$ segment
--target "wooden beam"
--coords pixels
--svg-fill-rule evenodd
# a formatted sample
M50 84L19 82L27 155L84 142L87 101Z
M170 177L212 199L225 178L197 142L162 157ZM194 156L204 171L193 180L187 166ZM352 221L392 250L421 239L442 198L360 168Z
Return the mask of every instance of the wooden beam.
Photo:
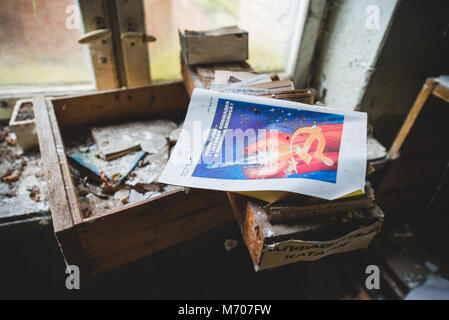
M67 185L64 177L65 173L60 165L60 161L64 161L65 155L62 147L57 142L54 135L53 126L48 111L46 102L43 97L38 97L33 99L34 108L38 134L39 143L41 151L41 156L47 182L48 192L48 197L51 205L54 230L57 232L69 229L81 220L72 214L73 204L67 197L67 191L73 194L74 190L66 189Z
M93 43L89 45L90 53L92 61L92 65L94 70L96 83L98 90L107 90L121 87L119 82L116 59L114 52L114 46L112 38L109 38L97 43ZM100 29L110 29L111 27L109 21L110 18L106 9L106 0L78 0L79 5L81 12L84 28L84 32L86 33Z
M117 12L118 30L117 45L121 47L122 50L124 70L127 87L136 87L149 85L151 81L150 76L150 67L148 49L148 44L143 41L129 41L123 38L124 35L130 32L142 34L142 37L146 32L144 14L144 9L143 0L136 0L130 1L116 0L115 3Z
M429 97L432 93L434 89L437 84L432 78L426 79L426 81L409 113L398 134L394 142L387 155L387 159L391 160L397 158L399 154L400 149L417 118L422 108Z

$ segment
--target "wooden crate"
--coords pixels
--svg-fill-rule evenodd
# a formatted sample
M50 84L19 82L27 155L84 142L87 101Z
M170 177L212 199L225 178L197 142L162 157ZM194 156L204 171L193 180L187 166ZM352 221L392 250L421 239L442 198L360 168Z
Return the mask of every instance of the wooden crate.
M184 118L188 106L189 98L181 81L168 84L156 85L132 89L121 89L85 95L51 99L38 98L34 99L35 114L39 141L49 194L54 231L68 265L78 265L84 277L90 277L174 245L234 220L225 192L190 189L188 193L181 191L172 191L151 199L122 207L99 215L83 219L77 199L75 188L67 161L63 142L65 138L84 132L92 126L132 120L153 119L167 119L180 120Z
M338 215L320 217L313 219L303 219L297 222L273 224L269 221L268 216L262 207L261 203L239 194L228 192L228 196L253 262L256 271L274 268L291 263L318 260L332 254L347 252L368 247L373 238L381 229L384 218L382 211L377 206L363 211L343 213Z
M248 32L239 28L235 27L226 27L213 30L194 32L184 32L179 29L179 36L182 49L182 54L189 65L217 63L224 63L243 61L248 60Z

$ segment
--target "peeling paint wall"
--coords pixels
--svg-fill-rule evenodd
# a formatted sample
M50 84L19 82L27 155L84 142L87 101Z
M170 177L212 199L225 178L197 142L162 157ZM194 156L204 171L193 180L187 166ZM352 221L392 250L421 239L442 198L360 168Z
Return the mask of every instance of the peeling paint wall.
M322 37L317 50L313 70L312 86L318 90L326 105L336 107L348 109L356 109L365 89L367 80L376 61L377 56L397 4L399 0L338 0L329 2L329 12Z

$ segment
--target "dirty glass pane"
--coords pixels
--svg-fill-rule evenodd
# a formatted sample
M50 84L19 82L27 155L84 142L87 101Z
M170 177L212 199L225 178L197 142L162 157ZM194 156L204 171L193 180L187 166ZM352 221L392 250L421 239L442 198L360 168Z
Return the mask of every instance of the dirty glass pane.
M279 0L275 1L269 0L145 0L146 22L148 33L157 37L157 42L150 44L150 59L152 80L163 80L181 78L180 69L180 48L177 29L201 30L232 25L236 25L249 31L249 62L258 72L275 71L285 71L287 56L290 52L298 5L301 0Z
M48 84L57 85L66 84L91 83L93 79L90 67L90 61L85 48L77 43L77 39L81 34L78 11L74 0L0 0L0 86Z

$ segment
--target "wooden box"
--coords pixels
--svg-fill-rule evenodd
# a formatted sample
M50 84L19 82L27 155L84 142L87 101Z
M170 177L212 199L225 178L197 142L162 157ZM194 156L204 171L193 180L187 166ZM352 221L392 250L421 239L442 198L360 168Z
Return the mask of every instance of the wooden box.
M25 99L23 100L18 100L14 108L9 124L9 126L15 134L17 138L18 143L22 150L26 151L34 149L38 147L38 139L35 127L36 125L34 115L30 114L30 116L26 119L22 120L19 116L22 109L25 105L31 106L31 111L33 107L33 101L30 99Z
M182 82L129 89L121 89L85 95L53 99L35 98L34 103L38 135L41 152L48 188L54 231L67 263L79 267L84 278L96 275L110 269L117 267L176 244L234 220L225 192L190 189L188 193L184 191L172 191L151 199L108 211L102 214L83 219L77 199L75 188L67 160L63 142L66 138L84 132L93 126L132 120L153 119L168 119L179 120L184 119L189 99Z
M204 64L230 62L244 61L248 59L248 32L237 27L227 27L218 29L206 31L189 31L183 32L179 29L179 34L182 50L182 54L188 65Z
M376 206L365 211L350 212L337 215L327 215L320 217L304 219L295 223L287 223L273 224L269 221L268 216L260 203L244 196L229 192L228 197L248 248L256 271L270 269L292 263L303 261L315 261L332 254L341 253L368 247L371 241L381 229L384 217L382 211Z

